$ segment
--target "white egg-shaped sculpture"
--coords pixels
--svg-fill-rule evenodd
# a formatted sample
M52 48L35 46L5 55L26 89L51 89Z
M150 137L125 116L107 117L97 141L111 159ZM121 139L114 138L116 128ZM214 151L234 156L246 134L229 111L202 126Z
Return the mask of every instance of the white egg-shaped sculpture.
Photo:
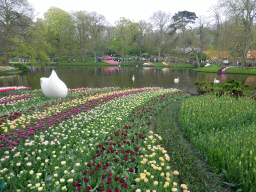
M68 89L65 83L59 79L55 71L53 70L52 69L52 73L49 78L45 78L45 77L40 78L40 83L42 91L46 97L51 98L59 98L66 97L68 92Z

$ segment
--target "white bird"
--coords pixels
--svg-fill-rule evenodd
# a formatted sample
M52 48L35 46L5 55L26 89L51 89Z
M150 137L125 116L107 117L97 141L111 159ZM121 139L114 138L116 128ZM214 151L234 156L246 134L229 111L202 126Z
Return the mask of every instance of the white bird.
M138 65L135 66L138 67Z
M175 78L174 81L176 83L180 82L179 81L179 77L177 78Z
M68 92L67 86L66 86L64 82L59 79L55 71L53 70L52 69L52 73L49 78L45 78L45 77L40 78L40 82L42 91L46 97L51 98L57 98L66 97Z
M215 78L214 79L214 83L220 83L220 81Z
M134 82L135 78L134 75L133 75L132 79Z

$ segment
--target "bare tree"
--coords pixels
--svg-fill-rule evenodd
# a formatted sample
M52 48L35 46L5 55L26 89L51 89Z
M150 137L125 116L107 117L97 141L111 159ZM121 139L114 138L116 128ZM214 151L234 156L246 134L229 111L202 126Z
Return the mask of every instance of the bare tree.
M90 15L90 20L89 33L91 41L92 48L94 55L95 61L94 61L96 64L97 60L97 55L99 51L101 46L102 46L102 39L103 35L107 22L104 16L95 12L92 12Z
M164 42L164 37L166 33L168 24L169 24L170 20L170 14L167 13L163 11L159 10L159 11L153 13L153 14L150 18L151 22L152 20L153 25L158 32L159 36L157 44L159 45L157 47L158 51L158 57L160 61L160 59L162 46Z
M223 4L223 5L227 10L227 11L231 17L234 17L238 19L241 19L242 23L243 31L243 37L242 50L243 48L242 55L242 68L246 70L248 67L247 58L247 54L252 45L253 39L252 29L253 25L253 21L256 15L256 12L254 11L256 7L256 0L225 0Z
M76 31L76 41L78 46L76 47L78 52L80 52L83 61L85 61L87 53L88 53L89 49L89 33L90 17L89 13L88 13L84 11L73 12L73 18L75 23Z
M147 34L151 32L152 31L152 27L151 23L149 23L143 20L140 20L138 23L138 30L135 36L136 41L138 45L140 53L141 56L142 52L142 49L143 45L145 42L145 41Z

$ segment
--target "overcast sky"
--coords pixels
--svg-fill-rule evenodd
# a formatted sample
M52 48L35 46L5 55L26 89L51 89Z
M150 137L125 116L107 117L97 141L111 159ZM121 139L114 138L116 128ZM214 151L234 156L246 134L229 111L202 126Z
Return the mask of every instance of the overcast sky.
M124 17L134 22L141 20L148 20L151 15L155 12L159 10L164 11L173 15L179 11L187 10L188 11L195 12L198 17L201 16L206 21L211 19L211 7L217 4L219 0L156 0L152 1L148 0L110 0L68 0L70 1L62 0L28 0L33 6L35 10L36 17L43 18L43 15L52 5L68 12L75 11L79 11L84 10L88 12L92 12L94 11L101 14L105 16L108 22L113 25L115 24L115 21L119 20L120 17Z

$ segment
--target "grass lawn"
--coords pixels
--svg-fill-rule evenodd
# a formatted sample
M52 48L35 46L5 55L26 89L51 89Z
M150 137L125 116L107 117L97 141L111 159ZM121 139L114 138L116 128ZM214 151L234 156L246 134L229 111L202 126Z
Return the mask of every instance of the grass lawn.
M224 67L210 66L212 67L204 67L193 69L194 71L205 72L216 72L217 74L218 70L219 70Z
M256 68L249 68L248 70L244 70L240 68L231 68L227 70L226 69L225 73L234 73L249 74L255 74L256 76Z
M66 65L71 66L77 66L92 65L100 65L98 66L103 65L110 65L110 64L103 62L96 62L98 63L90 62L72 62L70 63L57 63L57 66L64 66L62 65L68 66ZM56 64L51 64L54 65Z
M176 68L195 68L195 66L191 64L176 63L175 63L169 63L169 67Z
M230 73L235 74L233 73L246 74L256 74L256 68L248 68L248 70L244 70L240 67L235 67L237 68L231 68L227 69L224 73ZM208 67L204 67L193 69L193 70L201 72L213 72L218 73L218 69L219 70L224 67L226 66L218 67L214 65L213 65Z

